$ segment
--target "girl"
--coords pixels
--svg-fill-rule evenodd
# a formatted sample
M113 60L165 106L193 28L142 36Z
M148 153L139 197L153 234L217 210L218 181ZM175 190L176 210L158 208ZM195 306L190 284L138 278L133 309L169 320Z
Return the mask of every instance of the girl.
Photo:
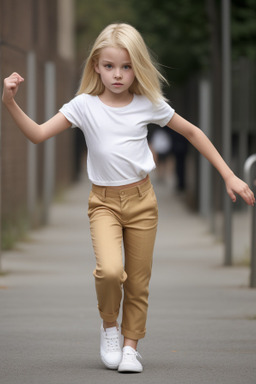
M155 167L152 155L147 143L147 124L153 123L170 128L186 137L216 168L225 181L227 191L232 201L236 201L235 193L239 194L247 204L253 206L255 201L253 193L243 181L237 178L202 131L178 115L166 102L161 90L161 83L165 80L152 62L142 37L132 26L125 24L113 24L104 29L97 39L86 62L78 95L68 103L63 106L53 118L41 125L35 124L19 107L13 99L23 79L17 72L4 80L3 101L18 126L30 141L34 143L41 142L72 126L79 126L84 134L88 149L87 169L92 188L89 198L89 213L91 236L96 259L96 268L94 272L99 313L102 319L100 352L101 358L106 367L123 372L140 372L144 369L138 358L137 341L145 336L148 301L148 289L151 272L153 250L157 226L158 215L156 198L148 175ZM122 294L122 286L124 293L121 331L117 322ZM125 265L122 259L122 242L124 246L125 258Z

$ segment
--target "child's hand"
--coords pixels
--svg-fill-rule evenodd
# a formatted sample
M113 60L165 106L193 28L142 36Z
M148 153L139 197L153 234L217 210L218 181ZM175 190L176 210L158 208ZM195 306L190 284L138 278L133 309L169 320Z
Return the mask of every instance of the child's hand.
M24 81L24 79L17 73L15 72L8 77L4 79L4 86L3 90L2 101L6 104L13 100L18 90L20 83Z
M242 197L245 202L249 205L254 206L255 200L254 194L250 189L247 184L240 179L234 175L231 175L226 181L226 189L228 194L233 202L236 202L236 198L235 193L236 193Z

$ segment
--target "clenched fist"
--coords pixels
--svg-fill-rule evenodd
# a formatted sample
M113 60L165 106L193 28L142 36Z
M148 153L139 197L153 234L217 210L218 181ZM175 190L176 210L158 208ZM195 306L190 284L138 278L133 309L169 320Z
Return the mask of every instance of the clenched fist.
M2 101L5 103L3 104L7 104L13 100L18 90L20 83L22 83L24 80L18 73L14 72L8 77L4 79L4 85L3 90Z

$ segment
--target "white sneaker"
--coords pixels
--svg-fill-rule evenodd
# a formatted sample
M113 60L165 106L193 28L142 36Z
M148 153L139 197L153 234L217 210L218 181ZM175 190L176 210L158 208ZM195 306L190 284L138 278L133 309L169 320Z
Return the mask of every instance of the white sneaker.
M115 327L109 328L104 329L102 324L101 327L101 338L100 353L101 359L103 363L107 368L112 369L117 369L120 363L122 358L121 341L121 336L119 328Z
M138 358L142 358L141 356L136 350L129 346L125 346L123 349L123 354L121 363L120 363L118 368L118 372L136 372L138 373L143 371L143 367Z

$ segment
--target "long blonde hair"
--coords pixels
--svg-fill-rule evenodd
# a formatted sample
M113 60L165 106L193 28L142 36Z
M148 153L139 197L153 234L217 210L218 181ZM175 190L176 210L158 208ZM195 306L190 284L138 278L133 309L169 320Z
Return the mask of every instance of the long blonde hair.
M157 64L153 62L149 52L143 39L139 32L135 28L128 24L120 23L108 25L100 34L96 40L86 61L80 85L77 94L87 93L93 95L101 95L104 91L104 86L100 78L100 76L95 70L95 66L98 62L101 49L111 46L112 47L125 48L129 53L135 77L134 81L130 88L130 92L140 95L144 95L154 103L156 103L165 98L162 91L162 83L167 81L157 68Z

